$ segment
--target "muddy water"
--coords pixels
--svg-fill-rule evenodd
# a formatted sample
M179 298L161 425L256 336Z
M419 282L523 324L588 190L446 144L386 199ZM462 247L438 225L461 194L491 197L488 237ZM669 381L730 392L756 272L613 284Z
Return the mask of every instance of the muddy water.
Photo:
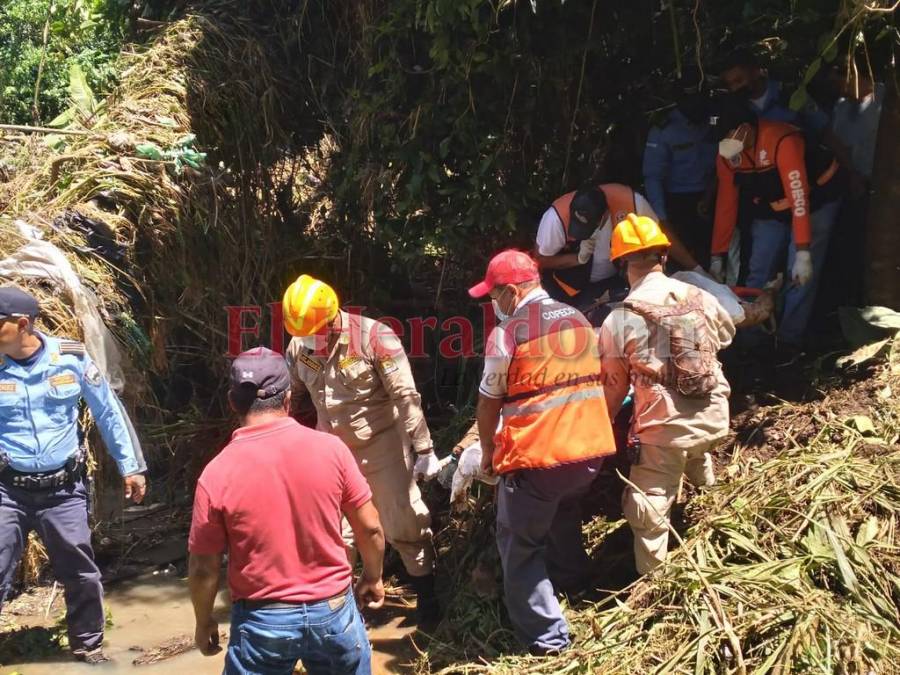
M74 663L64 654L44 660L0 666L0 674L41 675L106 675L126 673L134 675L151 675L163 673L198 675L222 673L223 653L206 658L194 649L152 664L136 666L131 662L168 643L193 634L193 615L186 581L164 575L148 575L107 588L106 603L114 624L106 632L105 651L112 661L102 666L89 666ZM411 622L413 611L398 600L389 600L385 609L371 619L370 638L373 648L373 672L377 675L409 672L408 665L414 653L409 638L413 630ZM51 621L44 620L43 601L35 604L41 609L30 614L15 616L17 626L48 626L64 609L61 599L57 599L50 614ZM224 632L228 631L229 601L226 591L217 597L215 616Z

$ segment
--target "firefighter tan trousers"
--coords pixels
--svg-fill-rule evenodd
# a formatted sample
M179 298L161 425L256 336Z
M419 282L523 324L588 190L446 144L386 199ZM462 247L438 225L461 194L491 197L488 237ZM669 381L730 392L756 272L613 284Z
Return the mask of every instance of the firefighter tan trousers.
M716 444L705 444L688 450L641 445L639 461L630 468L629 480L645 494L641 494L628 485L623 496L623 512L634 533L634 549L637 571L641 574L647 574L666 560L669 535L668 525L670 514L678 492L682 474L696 487L713 485L715 479L710 452Z
M434 561L430 514L412 474L414 457L408 442L404 436L392 429L378 434L363 447L352 451L373 493L373 503L378 511L387 542L397 550L407 571L412 576L417 577L432 574ZM353 534L345 518L343 524L343 537L350 556L351 564L355 563L357 554L353 541Z

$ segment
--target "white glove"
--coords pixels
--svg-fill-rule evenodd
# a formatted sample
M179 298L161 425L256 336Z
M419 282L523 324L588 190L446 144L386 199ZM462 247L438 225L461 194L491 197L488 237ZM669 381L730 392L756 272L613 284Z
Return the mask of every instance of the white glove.
M596 244L596 240L592 238L583 240L580 244L577 258L579 264L584 264L590 261L593 256Z
M797 250L792 270L792 280L795 285L799 286L803 286L811 280L813 274L813 270L811 253L807 250Z
M414 465L413 473L415 480L430 480L436 477L442 467L441 463L438 459L433 451L427 453L418 455Z
M724 283L725 279L725 272L724 268L725 264L725 256L719 255L713 255L711 259L709 271L714 280L720 283Z

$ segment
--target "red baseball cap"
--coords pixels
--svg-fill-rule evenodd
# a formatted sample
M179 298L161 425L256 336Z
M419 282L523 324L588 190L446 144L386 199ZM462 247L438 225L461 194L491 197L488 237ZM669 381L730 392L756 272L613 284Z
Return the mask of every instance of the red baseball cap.
M501 252L494 256L489 263L484 280L469 289L469 295L474 298L484 297L495 287L499 285L514 284L540 279L537 264L528 254L517 250L510 249Z

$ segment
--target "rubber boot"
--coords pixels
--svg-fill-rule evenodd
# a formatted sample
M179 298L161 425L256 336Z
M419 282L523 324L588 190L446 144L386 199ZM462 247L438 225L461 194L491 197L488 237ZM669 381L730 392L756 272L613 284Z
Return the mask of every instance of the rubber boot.
M439 623L441 616L438 600L435 589L435 577L433 573L428 575L419 577L412 577L411 581L417 597L416 619L419 630L432 633Z

